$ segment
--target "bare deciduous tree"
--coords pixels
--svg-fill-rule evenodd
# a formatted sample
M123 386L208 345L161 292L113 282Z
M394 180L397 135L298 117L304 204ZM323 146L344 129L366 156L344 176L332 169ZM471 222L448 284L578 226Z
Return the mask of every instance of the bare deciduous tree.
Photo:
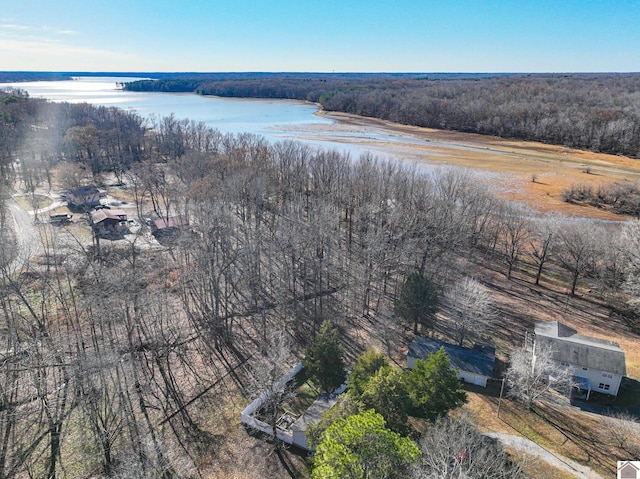
M512 271L517 264L524 251L525 245L530 235L530 223L527 218L528 212L524 211L524 208L518 208L511 204L504 212L502 216L502 242L504 253L504 257L508 267L507 278L511 280Z
M559 231L558 238L558 247L556 251L556 256L561 264L571 275L571 294L574 295L579 277L583 275L592 268L599 254L599 241L604 238L604 234L595 222L587 220L565 222Z
M550 257L553 250L552 247L556 239L559 226L559 218L555 216L548 216L541 219L533 224L533 231L530 240L530 255L536 265L536 273L535 284L538 285L540 281L543 269Z
M640 457L640 443L637 438L640 438L640 425L638 417L626 412L612 412L603 419L607 438L611 441L611 443L620 449L628 453L629 457Z
M640 311L640 221L636 220L625 224L622 234L622 239L621 244L625 246L625 254L628 258L627 267L625 273L625 280L623 284L623 289L628 295L627 303L632 310Z
M499 443L483 435L473 426L463 419L456 419L444 417L437 420L425 433L418 444L422 454L420 465L415 468L410 478L415 479L456 479L460 478L475 479L487 478L498 479L516 479L524 477L521 464L513 461L503 450Z
M445 292L444 306L449 310L453 328L453 335L461 347L468 336L479 336L495 320L496 314L490 293L485 287L472 277L465 277Z
M536 401L552 389L556 389L567 392L575 385L571 368L563 365L553 359L553 349L547 345L536 345L535 352L523 349L517 349L512 353L509 367L506 374L508 389L508 396L524 404L527 408L531 409Z
M295 389L291 383L282 381L283 376L290 371L288 364L291 357L290 342L284 330L276 330L271 332L258 360L249 370L249 382L248 391L251 396L264 395L264 400L259 413L265 422L270 425L273 438L277 438L277 425L284 404L295 397ZM279 440L274 441L276 449L283 447Z

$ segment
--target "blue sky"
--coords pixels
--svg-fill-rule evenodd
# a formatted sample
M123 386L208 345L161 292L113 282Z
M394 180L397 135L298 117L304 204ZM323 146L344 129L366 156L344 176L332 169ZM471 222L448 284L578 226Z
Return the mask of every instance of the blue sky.
M251 71L390 72L513 72L640 71L640 0L270 0L67 0L0 0L0 70L113 71Z

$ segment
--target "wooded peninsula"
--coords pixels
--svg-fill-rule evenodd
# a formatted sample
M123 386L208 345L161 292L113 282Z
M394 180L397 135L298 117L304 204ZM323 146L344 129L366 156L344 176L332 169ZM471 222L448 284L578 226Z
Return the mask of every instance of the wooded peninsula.
M137 81L125 84L125 88L133 91L185 92L226 97L295 99L319 103L325 111L336 111L377 118L414 126L470 132L524 140L537 141L606 153L640 157L640 74L354 74L266 74L219 74Z

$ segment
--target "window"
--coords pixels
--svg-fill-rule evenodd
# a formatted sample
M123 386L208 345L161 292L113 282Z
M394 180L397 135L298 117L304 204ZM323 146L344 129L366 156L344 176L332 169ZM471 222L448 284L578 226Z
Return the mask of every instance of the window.
M602 375L602 377L611 379L612 377L613 379L613 375L610 373L603 372Z
M610 389L610 385L605 383L599 383L599 384L598 388L603 390L608 391Z

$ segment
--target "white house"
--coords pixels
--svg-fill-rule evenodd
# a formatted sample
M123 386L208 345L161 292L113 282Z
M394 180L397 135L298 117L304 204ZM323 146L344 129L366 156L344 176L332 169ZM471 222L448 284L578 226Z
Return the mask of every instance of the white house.
M458 369L458 378L475 385L486 387L487 379L492 377L493 371L495 364L495 347L486 345L476 344L473 349L466 348L425 337L416 336L410 345L407 354L407 367L412 370L417 359L425 360L432 354L436 352L442 347L450 358L451 367Z
M571 367L574 375L582 389L587 390L587 399L591 391L617 396L622 377L626 375L625 355L618 343L577 334L577 331L557 321L551 322L539 322L535 324L534 353L534 362L536 351L541 347L548 346L553 352L553 359L565 366Z

